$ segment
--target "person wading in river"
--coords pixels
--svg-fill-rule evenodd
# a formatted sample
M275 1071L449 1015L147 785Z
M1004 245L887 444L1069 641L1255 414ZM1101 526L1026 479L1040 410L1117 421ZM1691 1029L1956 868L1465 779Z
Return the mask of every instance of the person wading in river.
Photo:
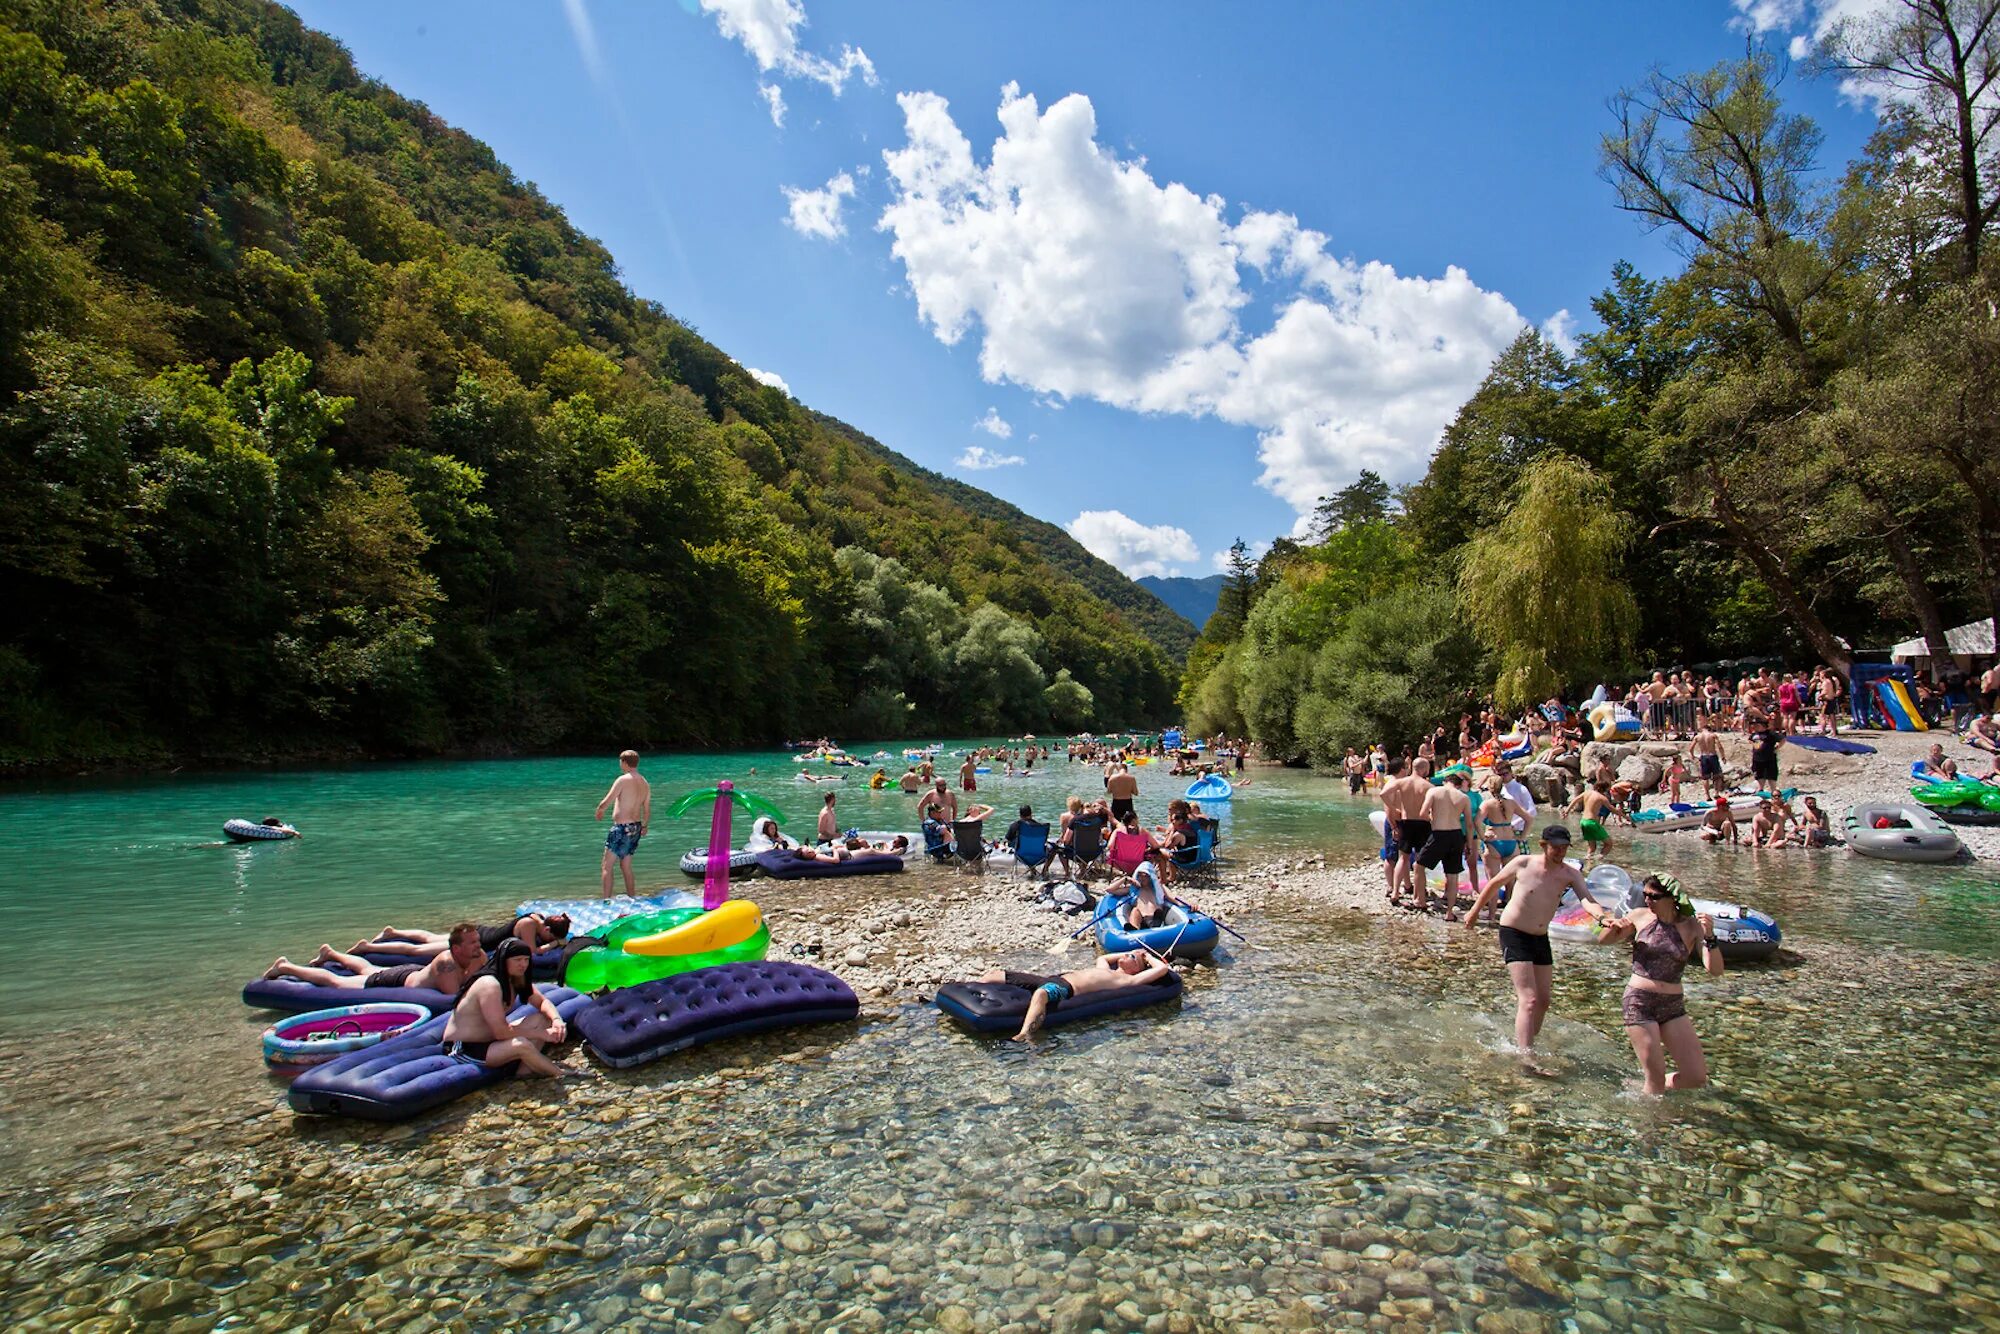
M612 897L614 864L621 871L627 896L637 895L631 859L650 822L650 786L638 771L640 756L628 749L620 754L621 773L597 806L594 819L602 820L608 807L612 810L613 822L607 834L601 868L601 891L604 898Z
M1399 757L1391 761L1390 780L1383 785L1380 796L1387 818L1394 826L1397 853L1390 881L1389 896L1392 903L1401 901L1399 891L1406 888L1412 892L1417 911L1428 911L1428 897L1424 871L1415 859L1430 837L1431 826L1423 814L1424 804L1431 790L1428 760L1414 760L1411 773L1403 773L1404 761Z
M1645 1093L1654 1095L1700 1088L1709 1082L1705 1056L1686 1009L1681 980L1686 964L1698 954L1709 977L1723 976L1725 960L1715 939L1713 918L1693 912L1693 904L1675 879L1649 876L1643 884L1644 907L1606 925L1598 937L1599 944L1632 943L1631 977L1622 1001L1624 1027L1642 1067ZM1676 1071L1666 1072L1666 1058L1671 1054Z
M1608 921L1610 916L1590 894L1582 873L1564 860L1572 839L1566 827L1550 825L1540 832L1540 855L1525 854L1515 858L1482 886L1465 918L1465 929L1472 929L1487 902L1511 885L1514 889L1501 916L1499 931L1501 950L1517 999L1515 1033L1517 1046L1524 1056L1531 1056L1550 1004L1552 992L1552 953L1547 930L1567 891L1574 891L1594 921Z

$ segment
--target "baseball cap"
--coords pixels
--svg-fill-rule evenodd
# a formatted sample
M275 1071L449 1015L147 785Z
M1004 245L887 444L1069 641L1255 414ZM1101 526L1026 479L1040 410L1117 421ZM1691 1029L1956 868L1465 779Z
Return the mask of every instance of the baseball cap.
M1544 828L1540 833L1539 837L1542 842L1559 846L1567 846L1572 842L1570 832L1565 826L1557 825L1551 825Z

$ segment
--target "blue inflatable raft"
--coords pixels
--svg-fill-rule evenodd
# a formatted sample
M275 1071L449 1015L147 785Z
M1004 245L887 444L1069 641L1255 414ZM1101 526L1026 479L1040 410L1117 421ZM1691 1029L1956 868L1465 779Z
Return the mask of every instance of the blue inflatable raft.
M1200 958L1210 955L1219 943L1220 931L1214 919L1176 904L1169 903L1166 922L1158 927L1134 931L1126 929L1120 923L1137 895L1106 896L1098 903L1094 923L1098 944L1106 953L1119 953L1144 948L1170 958Z
M1219 774L1210 774L1199 779L1189 786L1185 794L1188 799L1202 801L1227 801L1233 796L1233 785Z

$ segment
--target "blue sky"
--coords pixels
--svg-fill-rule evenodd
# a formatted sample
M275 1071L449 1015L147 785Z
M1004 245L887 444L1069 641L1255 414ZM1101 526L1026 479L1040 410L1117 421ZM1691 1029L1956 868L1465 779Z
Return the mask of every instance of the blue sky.
M297 12L347 45L362 69L480 138L617 256L626 282L813 407L844 419L926 466L967 479L1069 530L1130 573L1207 573L1237 535L1258 543L1291 530L1313 500L1371 465L1396 482L1420 476L1438 430L1519 327L1588 328L1590 301L1619 257L1657 274L1678 265L1670 249L1616 209L1595 168L1607 97L1657 64L1693 69L1739 54L1752 26L1778 50L1842 0L1692 0L1668 4L1421 4L837 3L832 0L430 0L305 0ZM1822 123L1829 172L1859 149L1873 118L1832 86L1793 75L1787 99Z

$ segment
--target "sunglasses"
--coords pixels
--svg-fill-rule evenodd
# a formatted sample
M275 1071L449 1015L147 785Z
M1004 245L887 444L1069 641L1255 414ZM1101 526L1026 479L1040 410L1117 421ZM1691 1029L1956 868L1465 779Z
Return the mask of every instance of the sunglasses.
M1670 894L1650 891L1644 891L1642 895L1643 900L1647 902L1672 900L1674 896Z

